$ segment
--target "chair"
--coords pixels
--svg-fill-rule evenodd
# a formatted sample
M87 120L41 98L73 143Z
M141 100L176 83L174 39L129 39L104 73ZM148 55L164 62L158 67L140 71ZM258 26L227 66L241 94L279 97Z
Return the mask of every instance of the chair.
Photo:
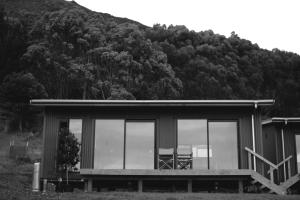
M172 148L159 148L158 153L158 159L159 169L174 169L174 149Z
M193 168L192 163L193 165L193 157L192 148L190 146L184 145L179 145L177 149L177 160L176 165L177 169L191 169Z

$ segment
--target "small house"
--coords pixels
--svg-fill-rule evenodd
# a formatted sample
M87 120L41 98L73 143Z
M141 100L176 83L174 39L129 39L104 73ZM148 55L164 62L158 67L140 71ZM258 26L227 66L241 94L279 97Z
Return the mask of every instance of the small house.
M124 188L141 191L168 189L179 191L231 191L244 192L256 190L267 190L279 194L285 194L286 190L277 185L274 179L275 166L264 158L264 147L261 120L261 108L265 106L273 106L274 100L59 100L45 99L43 100L31 100L31 106L42 106L44 110L44 129L43 133L44 147L41 168L41 179L52 181L57 180L56 156L57 152L58 133L61 128L66 127L77 137L81 144L80 151L80 162L78 163L71 179L84 181L87 191L106 191L115 188ZM271 176L264 176L268 170Z

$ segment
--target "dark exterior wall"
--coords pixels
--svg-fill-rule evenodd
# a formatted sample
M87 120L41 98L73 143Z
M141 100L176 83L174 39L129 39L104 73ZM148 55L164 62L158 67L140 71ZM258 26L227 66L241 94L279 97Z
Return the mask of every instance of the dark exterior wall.
M239 121L239 134L240 146L239 150L240 158L240 167L243 169L248 169L248 155L246 151L245 152L245 147L247 147L251 149L253 149L252 134L252 121L251 114L247 114L249 115L242 115Z
M284 138L285 154L285 158L286 158L291 155L292 156L291 163L291 174L292 176L296 174L297 174L296 145L295 139L295 135L296 133L300 133L300 126L294 123L289 123L286 125L283 123L271 123L273 124L264 125L263 127L264 137L263 139L265 152L264 156L275 164L276 164L280 163L283 159L282 137L281 132L281 131L283 127ZM276 173L277 178L276 176L278 182L283 182L284 180L284 169L282 165ZM265 135L268 135L268 138L265 138ZM287 163L286 165L286 170L287 168Z
M176 131L176 119L181 118L196 118L212 120L236 120L238 124L239 167L242 169L248 169L248 159L245 147L252 148L251 114L253 113L253 108L240 108L236 107L232 108L224 107L201 107L189 108L185 107L179 108L134 107L129 108L121 107L116 108L108 107L104 108L94 107L49 107L45 109L45 126L44 137L45 141L44 150L44 154L42 162L43 177L48 177L55 174L55 167L56 147L58 131L59 121L64 119L75 118L79 118L83 119L81 156L81 168L93 168L94 152L94 133L95 119L150 119L156 121L156 147L176 147L177 134ZM258 109L255 116L256 132L256 140L262 137L260 117L260 112ZM258 141L256 144L257 151L262 152L262 143Z
M255 135L255 139L256 153L260 154L258 155L263 155L263 138L262 133L261 118L260 109L255 109L254 112L254 121L255 127L254 125ZM257 168L257 172L264 174L264 164L262 160L256 159Z
M298 174L297 173L297 159L295 135L296 133L300 133L300 126L295 124L291 124L293 123L289 124L284 128L284 133L285 151L285 156L287 157L290 155L292 155L291 164L291 171L292 175Z
M263 126L263 149L264 155L263 153L264 158L265 158L275 164L279 163L278 162L278 146L277 135L278 135L276 127L273 126L268 124ZM269 177L269 174L266 172L269 170L269 166L265 165L264 168L265 171L264 172L265 176ZM275 180L277 183L279 171L275 171Z
M53 177L55 173L56 169L55 165L56 165L55 161L56 157L57 142L58 126L57 114L48 109L45 109L44 126L44 133L43 137L44 142L42 163L41 172L41 177Z

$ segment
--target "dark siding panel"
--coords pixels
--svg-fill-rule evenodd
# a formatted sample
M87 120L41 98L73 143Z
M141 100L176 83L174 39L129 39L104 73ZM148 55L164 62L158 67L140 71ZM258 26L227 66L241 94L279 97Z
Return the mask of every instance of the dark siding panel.
M294 175L296 174L296 153L295 136L295 131L293 127L289 126L284 129L284 137L285 153L285 157L292 155L291 164L291 174Z
M82 156L81 164L81 168L93 168L94 152L94 120L93 120L89 118L85 118L84 120L83 118L83 126L82 149Z
M243 169L248 169L248 155L245 149L245 147L252 149L252 136L251 125L252 127L251 120L251 115L249 114L250 115L246 115L240 118L239 125L239 130L240 148L240 157L241 161L240 162L240 168Z
M263 156L263 147L262 138L263 140L262 133L262 129L261 120L260 109L255 109L254 114L254 123L255 135L255 139L256 153ZM264 174L264 164L261 160L257 159L256 158L257 168L257 172Z
M271 125L268 125L263 127L263 150L264 154L263 156L270 161L275 164L277 163L276 148L276 131L275 127Z
M263 153L264 153L263 157L275 164L277 164L278 163L277 158L276 151L277 153L276 146L276 129L274 126L270 125L266 125L264 126L263 127ZM265 176L269 176L267 172L269 170L269 166L268 165L264 165L264 168ZM277 179L277 171L275 171L275 182Z
M48 109L46 109L45 114L46 118L45 119L45 127L44 138L45 142L44 147L44 154L42 164L43 167L42 172L43 170L42 178L45 177L45 178L52 177L55 175L56 169L56 152L57 154L56 148L57 144L58 126L58 119L57 119L52 111Z
M173 117L168 115L163 115L160 117L159 128L159 147L166 148L171 148L175 147L176 137L175 125L175 121Z

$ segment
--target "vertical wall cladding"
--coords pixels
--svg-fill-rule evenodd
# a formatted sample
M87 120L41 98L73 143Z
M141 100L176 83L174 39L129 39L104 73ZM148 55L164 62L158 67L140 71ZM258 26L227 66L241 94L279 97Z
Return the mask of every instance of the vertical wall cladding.
M275 164L277 164L278 163L277 158L277 147L276 142L277 144L277 139L276 128L271 124L267 124L263 126L263 153L264 153L263 157ZM264 165L264 169L265 175L266 176L270 175L266 172L268 172L269 168L267 165ZM275 172L275 180L277 180L278 175L276 171Z
M285 158L291 155L292 156L291 163L291 174L294 175L297 173L296 149L295 138L295 133L300 132L300 128L297 126L290 123L289 122L286 126L284 123L273 125L276 129L277 143L276 142L277 158L277 163L281 162L283 159L283 153L281 129L283 128L284 138L285 154ZM284 180L284 170L283 166L281 166L278 171L278 180L281 182L285 181ZM286 168L287 170L287 166L286 164Z
M284 129L284 138L285 154L285 158L291 155L292 156L291 163L291 174L294 175L297 173L296 166L297 168L296 151L295 134L295 126L291 125L293 124L288 124Z
M240 117L239 124L239 130L240 148L240 168L243 169L248 169L248 155L245 149L245 147L252 149L252 133L251 128L252 130L251 118L251 114L249 113L248 115L244 115Z
M175 147L176 137L175 122L174 118L170 115L161 115L159 120L159 143L158 147L165 148L173 148Z
M83 121L82 134L81 161L81 168L93 168L94 152L94 120L90 118L84 118Z
M52 177L55 175L56 169L56 152L57 154L56 148L57 144L58 128L58 120L55 115L55 114L51 108L45 108L45 117L44 121L45 125L43 136L44 144L43 150L42 169L42 174L41 178L47 178Z
M276 153L276 130L274 126L271 125L273 124L268 124L263 126L263 156L270 161L275 164L278 163Z
M264 155L263 152L263 141L262 132L262 128L261 121L262 123L261 116L261 112L260 108L258 108L254 110L254 123L255 137L255 141L256 153L258 153L260 155ZM257 167L257 171L260 173L264 174L264 164L261 160L257 159L256 158Z

